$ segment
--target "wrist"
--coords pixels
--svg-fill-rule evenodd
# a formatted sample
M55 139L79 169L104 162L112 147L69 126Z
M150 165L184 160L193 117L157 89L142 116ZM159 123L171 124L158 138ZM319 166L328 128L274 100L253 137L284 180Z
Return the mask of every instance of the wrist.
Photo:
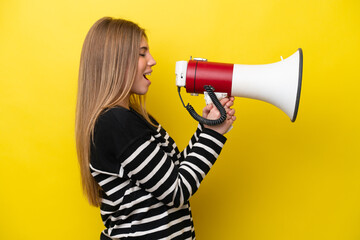
M212 126L208 125L203 125L205 130L206 129L207 129L217 133L223 135L224 133L221 128L220 128L216 125Z
M221 141L222 141L224 144L227 139L223 134L219 133L219 131L215 130L216 129L204 127L203 132L201 133L205 133L212 136Z

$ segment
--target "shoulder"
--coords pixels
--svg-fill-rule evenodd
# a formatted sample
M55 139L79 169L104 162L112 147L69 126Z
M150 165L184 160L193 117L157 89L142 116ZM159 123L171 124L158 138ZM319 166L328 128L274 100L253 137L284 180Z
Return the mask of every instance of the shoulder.
M114 161L130 146L141 139L146 139L153 135L153 131L147 126L146 121L136 114L134 111L119 107L109 109L103 112L98 118L95 125L91 155L93 164L100 161Z
M121 107L116 107L114 108L108 109L101 114L98 118L95 125L93 139L92 139L90 159L91 165L96 169L110 173L118 173L120 166L119 157L133 144L140 141L145 141L155 133L149 128L145 119L144 119L133 110L129 110Z
M134 111L124 108L120 107L116 107L107 110L102 113L98 118L95 125L95 132L103 131L111 133L121 133L127 135L129 134L132 135L140 133L144 131L147 132L147 126L145 120L141 119Z
M120 123L121 124L130 123L136 120L136 116L132 111L125 108L119 107L115 107L113 108L107 109L102 112L98 117L96 125L101 124L107 123L108 124L116 124Z
M120 107L116 107L107 110L102 113L98 118L95 125L94 133L95 143L97 136L103 139L106 138L111 141L119 141L122 143L127 143L137 139L145 135L148 135L152 133L152 129L148 127L146 120L133 110L129 110L125 108Z

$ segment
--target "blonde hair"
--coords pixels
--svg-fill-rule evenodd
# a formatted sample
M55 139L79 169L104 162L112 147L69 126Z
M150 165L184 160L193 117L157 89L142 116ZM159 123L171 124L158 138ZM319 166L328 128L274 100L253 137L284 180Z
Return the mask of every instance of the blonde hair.
M89 169L90 159L90 147L92 143L95 125L96 121L102 112L118 105L130 96L129 105L143 116L151 123L145 107L145 96L131 94L131 88L135 79L138 65L139 53L139 48L143 37L146 37L145 31L136 24L127 20L104 17L99 20L92 26L87 35L84 42L81 54L78 82L78 94L77 99L75 128L77 155L80 167L83 190L90 204L94 206L100 206L101 202L101 188L92 176Z

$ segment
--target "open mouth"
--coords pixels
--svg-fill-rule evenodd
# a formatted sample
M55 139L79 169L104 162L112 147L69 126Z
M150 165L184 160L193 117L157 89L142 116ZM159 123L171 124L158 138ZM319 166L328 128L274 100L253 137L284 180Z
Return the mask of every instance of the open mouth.
M148 80L150 80L146 77L148 76L152 75L150 74L152 73L147 73L143 74L144 78Z

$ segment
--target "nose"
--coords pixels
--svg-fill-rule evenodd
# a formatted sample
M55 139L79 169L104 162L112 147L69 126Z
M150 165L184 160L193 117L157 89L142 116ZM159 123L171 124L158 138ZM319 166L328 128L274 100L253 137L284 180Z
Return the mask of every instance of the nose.
M152 55L150 54L149 58L147 62L148 66L152 67L152 66L156 65L156 62Z

